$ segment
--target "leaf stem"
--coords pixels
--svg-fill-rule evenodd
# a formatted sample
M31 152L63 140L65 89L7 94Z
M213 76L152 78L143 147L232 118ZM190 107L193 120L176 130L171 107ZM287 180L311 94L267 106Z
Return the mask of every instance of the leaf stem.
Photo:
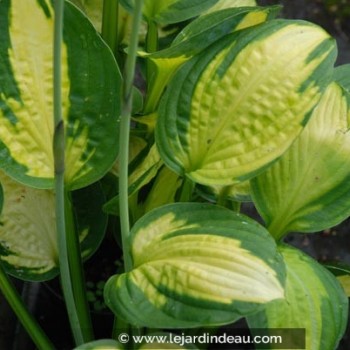
M63 134L63 123L59 123L55 129L54 139L55 161L55 189L56 211L56 222L58 246L61 283L69 319L76 345L84 344L84 338L82 332L74 298L72 283L72 278L69 265L67 235L65 224L65 201L64 174L60 169L60 165L62 165L59 160L60 157L58 149L62 147L56 146L62 143L63 136L59 136Z
M240 213L241 209L241 202L236 201L232 201L232 210L238 213Z
M179 202L190 202L192 198L195 185L193 181L191 180L186 176L184 176L183 182L180 194Z
M67 237L68 258L71 276L72 276L72 286L74 297L76 307L84 340L86 342L94 339L93 332L86 291L84 273L79 240L73 208L69 192L65 194L65 217Z
M75 341L76 345L84 344L84 339L74 298L72 283L72 278L69 265L66 227L65 216L65 186L64 182L65 160L65 141L64 122L62 116L61 72L61 48L63 36L63 28L64 0L56 0L54 4L55 15L54 24L54 50L53 71L54 117L54 134L53 145L54 161L55 181L56 221L57 237L59 257L59 264L61 277L62 287L71 328Z
M129 150L129 145L130 123L132 107L132 89L135 73L138 43L138 39L142 13L143 0L135 1L135 5L130 45L125 65L122 105L120 131L120 153L119 162L120 166L119 181L120 218L121 222L121 226L122 242L124 258L125 271L130 271L132 268L132 261L129 242L130 227L129 216L128 191L128 172Z
M147 114L155 110L156 106L158 102L164 86L162 77L159 77L162 79L161 83L158 79L160 74L159 69L150 59L146 59L146 65L147 87L147 93L145 106L144 113ZM150 53L154 52L158 50L158 27L156 22L150 20L148 23L147 35L146 36L146 52ZM160 84L161 88L159 90L158 85Z
M22 324L39 350L50 350L55 348L41 328L37 323L34 317L29 313L20 296L13 284L0 264L0 289L9 304L11 308L15 313Z
M229 192L230 190L230 186L224 186L221 190L218 196L217 203L219 205L223 207L225 207L237 213L240 213L241 207L241 202L235 201L228 199Z
M151 20L148 22L148 26L146 38L146 50L149 54L158 50L158 28L157 23ZM146 66L147 74L148 90L150 90L150 85L154 79L154 74L156 74L154 65L152 63L148 58L147 60Z
M158 28L157 23L151 20L148 23L148 27L146 39L146 51L150 53L158 50Z
M117 44L118 38L118 9L119 5L117 0L104 0L103 5L102 31L101 33L102 37L111 49L118 61L117 49L118 43Z

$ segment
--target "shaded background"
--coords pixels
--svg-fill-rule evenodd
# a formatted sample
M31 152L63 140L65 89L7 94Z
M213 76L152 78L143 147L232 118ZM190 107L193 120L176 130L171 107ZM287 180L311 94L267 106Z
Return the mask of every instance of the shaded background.
M279 4L283 5L282 17L287 18L305 19L320 25L336 38L339 50L338 65L350 62L350 0L258 0L259 5L270 5ZM43 328L50 334L50 338L54 341L59 350L70 349L67 345L72 341L66 338L69 331L63 300L59 295L55 296L55 292L58 288L58 280L40 285L36 283L23 283L17 280L18 287L32 312L36 315ZM325 231L313 234L301 234L291 233L286 239L288 243L300 248L321 262L332 261L342 261L350 265L350 219L340 225ZM0 350L31 350L33 347L24 330L19 324L4 300L0 297ZM93 270L92 265L98 261L102 262L109 259L113 262L116 247L112 246L105 245L94 258L88 262L88 270ZM106 321L101 313L101 319L94 315L95 327L101 329L98 335L108 337L109 329L103 329ZM350 327L347 333L337 350L350 350ZM249 206L244 206L244 211L250 216L260 218L250 204ZM244 322L236 324L238 328L245 327ZM101 271L98 272L100 279ZM108 276L102 278L107 279Z

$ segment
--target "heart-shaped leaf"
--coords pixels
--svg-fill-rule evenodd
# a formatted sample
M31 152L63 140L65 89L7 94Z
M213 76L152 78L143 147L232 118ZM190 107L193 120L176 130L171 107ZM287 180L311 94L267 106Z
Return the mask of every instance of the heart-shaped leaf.
M226 209L207 204L191 203L176 203L155 209L141 218L132 229L131 244L134 269L129 272L111 277L105 286L105 302L119 316L133 325L162 328L172 328L193 327L229 323L264 307L265 303L275 299L283 298L284 267L272 238L266 230L255 221Z
M41 188L52 188L54 175L53 140L53 11L50 1L5 0L0 2L0 22L2 26L0 33L0 141L0 166L5 172L18 181L30 186ZM71 189L81 188L96 181L107 172L114 162L118 151L119 95L121 83L120 74L112 54L86 17L74 6L67 2L65 6L64 37L62 44L62 99L66 138L66 185Z
M284 234L291 231L306 232L316 232L333 226L345 220L350 214L350 135L349 131L350 123L350 94L340 88L336 83L332 83L327 89L307 125L300 136L282 158L265 172L252 181L253 198L260 213L264 219L270 233L277 239L281 238Z
M286 246L281 246L280 250L285 260L287 271L286 292L286 296L285 300L278 300L272 302L266 306L265 310L248 318L249 326L253 328L281 328L285 329L290 328L294 329L303 328L306 330L306 350L332 350L337 349L337 346L346 328L348 312L348 300L344 292L336 278L328 271L315 261L300 251L296 249ZM294 339L297 344L303 339Z
M273 20L268 22L228 35L183 65L171 81L161 103L159 110L159 118L156 128L156 140L161 155L166 164L180 175L186 174L195 182L208 185L229 185L255 176L285 152L301 131L331 77L336 50L333 39L321 28L309 23L300 21Z
M51 279L59 273L58 264L58 253L55 216L55 202L53 190L40 190L26 187L14 181L1 171L0 176L2 195L2 211L0 217L0 256L1 262L7 272L21 279L39 281ZM88 258L94 253L103 238L108 218L100 211L104 201L104 195L98 183L89 187L73 192L73 202L77 208L75 212L81 245L81 253L83 258Z

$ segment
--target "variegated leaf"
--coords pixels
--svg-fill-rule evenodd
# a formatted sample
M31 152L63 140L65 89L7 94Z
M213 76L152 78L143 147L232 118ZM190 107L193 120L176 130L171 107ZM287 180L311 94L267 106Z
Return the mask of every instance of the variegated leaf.
M221 38L230 33L262 23L268 20L275 18L278 13L280 8L277 6L271 6L269 7L235 8L229 8L197 18L186 26L176 37L169 48L152 53L147 56L152 59L157 60L181 57L185 57L189 58L200 52L204 49L217 41Z
M13 180L1 171L0 176L3 203L0 218L0 260L7 272L21 279L38 281L53 278L59 273L58 266L58 253L55 216L55 202L53 190L40 190L26 187ZM73 193L73 203L78 204L75 212L80 237L82 258L87 258L93 254L99 245L104 235L107 222L107 217L100 211L105 200L99 183L85 189L79 190Z
M350 298L350 274L346 275L338 276L337 279L339 281L343 288L348 298L349 296Z
M197 54L229 33L262 23L276 16L279 11L279 7L271 6L272 7L231 8L201 16L193 21L183 29L168 48L150 54L144 53L140 54L150 60L154 64L156 74L153 79L154 79L152 88L146 102L146 112L149 113L153 111L149 106L153 107L159 99L165 86L171 79L178 68L192 57Z
M0 54L1 58L0 63L0 167L13 178L29 186L41 188L53 188L54 164L52 147L53 138L53 9L50 1L5 0L0 2ZM67 1L64 16L64 40L62 44L62 99L66 138L66 185L72 189L80 188L96 181L112 166L118 151L119 93L121 82L120 74L112 54L85 16Z
M345 220L350 214L350 135L349 131L350 121L350 94L339 87L336 83L332 83L327 89L307 125L300 136L283 157L264 173L252 180L252 187L254 200L259 211L265 221L269 231L276 239L280 239L283 235L290 231L307 232L316 232L333 226Z
M186 175L196 182L207 185L228 185L254 177L284 153L300 133L331 77L336 51L333 39L321 28L307 22L299 21L274 20L228 35L183 65L171 81L160 105L158 122L156 128L156 141L162 157L166 164L180 175Z
M147 21L153 21L163 25L185 21L186 20L197 16L201 13L217 3L220 0L144 0L143 13L144 16ZM120 0L120 3L131 13L134 7L135 0Z
M328 270L332 272L332 274L336 276L337 280L339 281L343 288L347 296L350 297L350 265L339 262L335 262L333 263L327 263L324 265Z
M159 170L156 178L151 190L147 196L144 206L145 213L163 205L174 203L177 190L179 189L182 183L182 179L168 168L164 166Z
M228 8L240 7L257 6L257 4L255 0L219 0L218 2L207 11L204 13L209 13L217 11Z
M343 335L346 328L348 312L348 300L344 292L336 278L328 271L315 261L297 249L286 246L281 246L280 250L285 260L287 272L286 291L286 296L285 300L274 301L267 305L265 310L248 318L249 326L253 328L276 328L291 329L304 328L306 331L306 350L332 350L336 349L339 342ZM294 339L300 344L300 339Z
M101 32L102 28L101 29L103 10L103 1L101 0L95 1L97 0L70 0L70 1L82 10L90 20L93 24L95 28L98 32Z
M283 298L284 268L274 242L269 233L255 221L226 209L207 204L191 203L176 203L153 210L141 218L133 227L131 237L132 254L134 269L129 272L111 277L105 288L105 300L107 305L118 315L131 324L150 327L169 328L195 327L228 323L261 309L271 300Z
M145 157L135 168L131 173L128 180L130 188L129 193L132 194L150 181L154 178L162 164L156 145L153 144L150 148L149 151Z
M228 186L207 186L197 185L197 188L201 196L211 201L216 201L220 198L223 198L225 200L241 202L248 202L252 201L251 196L250 181L245 181L243 182Z
M148 149L144 148L148 152L142 160L141 162L137 163L130 173L128 180L129 184L129 196L133 195L145 185L149 183L157 174L158 171L163 164L161 160L157 149L155 145L153 145ZM119 215L119 195L113 198L104 206L104 210L108 213L116 215Z
M130 137L129 144L129 155L128 160L129 158L129 163L133 162L141 153L147 146L147 142L142 138L135 136L131 135ZM110 171L111 173L117 177L119 177L119 158L114 164Z
M350 93L350 64L344 64L346 65L339 66L335 68L334 73L334 80Z

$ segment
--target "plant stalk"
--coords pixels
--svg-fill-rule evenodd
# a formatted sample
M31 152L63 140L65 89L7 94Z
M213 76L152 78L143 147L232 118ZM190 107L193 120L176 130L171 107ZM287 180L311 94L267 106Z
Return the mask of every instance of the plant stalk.
M64 0L56 0L54 3L55 16L54 25L54 39L53 66L54 121L54 138L53 142L54 164L55 179L56 223L60 273L64 297L71 328L75 341L76 345L83 344L85 341L81 326L74 296L71 273L69 263L65 211L65 186L64 182L65 162L65 141L64 122L62 116L61 70L61 49L63 33Z
M193 193L195 186L193 181L191 180L186 176L184 176L183 180L182 189L181 187L180 198L177 200L180 202L190 202L192 198Z
M142 15L143 0L135 1L135 6L133 20L130 45L124 69L124 75L122 103L119 143L119 203L122 244L124 259L124 268L126 272L132 270L133 266L130 243L130 230L128 180L129 150L130 125L132 109L132 91L135 74L139 32ZM117 338L120 330L120 326L125 326L124 322L115 317L112 333L113 338ZM130 330L131 334L136 331L133 327Z
M148 27L146 39L146 51L150 53L154 52L158 50L158 28L157 23L151 20L148 23Z
M102 37L111 49L118 61L117 53L118 43L118 14L119 10L118 9L119 5L117 0L104 0L103 5L103 9L102 28L101 35Z
M137 0L135 4L130 45L125 65L122 105L120 129L120 151L119 162L120 166L119 181L119 197L121 229L123 251L125 271L130 271L132 268L132 261L129 238L130 232L129 207L128 198L128 174L129 152L129 144L130 124L132 108L132 90L135 73L138 43L138 38L142 15L143 0Z
M84 273L77 227L76 226L76 221L74 215L73 206L71 201L70 194L66 192L65 195L65 217L67 237L67 246L69 266L72 279L72 286L74 297L76 307L84 340L86 342L94 339L93 333L93 329L90 314L86 291Z
M13 284L0 264L0 289L11 308L15 313L22 324L39 350L49 350L54 349L54 347L33 316L29 313L20 296Z
M149 54L158 50L158 28L157 23L151 20L148 22L148 26L146 38L146 50ZM156 74L155 68L152 62L148 59L146 64L148 88L148 92L150 90L150 86L149 86L153 81L155 79L154 75Z

